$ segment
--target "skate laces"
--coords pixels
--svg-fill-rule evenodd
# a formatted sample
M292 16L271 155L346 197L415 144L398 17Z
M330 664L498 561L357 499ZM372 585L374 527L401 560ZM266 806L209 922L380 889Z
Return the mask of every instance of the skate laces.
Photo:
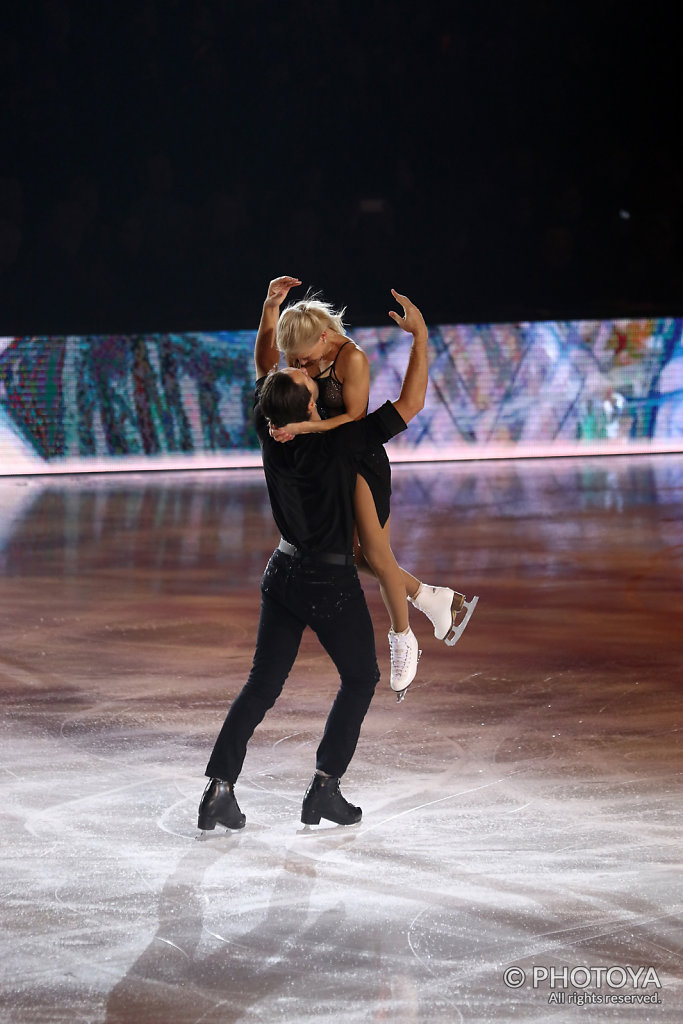
M390 644L391 666L392 672L402 673L405 669L412 650L410 641L412 636L409 632L407 635L392 633L389 637Z

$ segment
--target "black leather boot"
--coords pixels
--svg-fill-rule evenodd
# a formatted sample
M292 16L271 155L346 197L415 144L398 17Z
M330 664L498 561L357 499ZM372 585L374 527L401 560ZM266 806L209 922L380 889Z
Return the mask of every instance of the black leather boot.
M339 786L339 778L326 777L315 774L312 779L304 798L302 807L301 822L308 825L319 824L321 817L340 825L347 825L354 824L360 821L362 816L362 809L352 805L342 796Z
M199 807L198 818L198 828L204 830L213 830L217 823L227 828L236 830L245 827L246 817L241 811L234 796L233 786L227 782L215 778L210 780L206 787Z

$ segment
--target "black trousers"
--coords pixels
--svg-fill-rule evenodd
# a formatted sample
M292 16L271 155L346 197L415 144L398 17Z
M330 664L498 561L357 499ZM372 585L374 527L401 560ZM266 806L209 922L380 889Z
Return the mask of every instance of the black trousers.
M379 677L372 622L355 567L307 563L276 550L269 561L261 583L262 601L255 653L248 680L230 708L206 768L206 775L235 784L242 768L248 742L257 726L278 698L295 660L305 626L313 629L339 672L340 686L327 719L323 736L317 750L316 768L336 778L343 775L355 751L362 723L371 702Z

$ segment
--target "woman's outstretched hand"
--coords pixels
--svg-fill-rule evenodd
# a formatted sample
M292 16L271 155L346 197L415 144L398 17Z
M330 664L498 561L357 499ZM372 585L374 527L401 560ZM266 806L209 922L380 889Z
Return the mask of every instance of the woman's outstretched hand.
M426 332L427 328L423 317L418 307L414 305L408 297L399 293L392 287L391 292L395 299L403 308L404 315L402 317L394 311L389 311L389 315L400 328L414 335L423 330Z
M290 289L297 286L301 285L301 280L297 278L289 276L281 276L271 281L269 287L264 305L278 309L287 296Z

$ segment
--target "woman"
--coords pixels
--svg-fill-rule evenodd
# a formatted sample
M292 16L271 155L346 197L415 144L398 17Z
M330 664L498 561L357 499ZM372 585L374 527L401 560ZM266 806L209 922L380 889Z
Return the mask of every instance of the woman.
M360 463L355 493L355 516L357 531L356 562L359 569L365 568L375 575L391 620L390 642L393 674L395 648L401 652L401 637L411 639L407 600L432 621L435 636L452 646L459 638L479 598L469 601L449 588L426 585L397 564L390 545L390 515L391 469L384 447L380 445ZM273 437L284 441L299 433L329 430L366 415L369 396L369 365L365 353L346 335L342 318L344 311L337 312L328 304L316 298L306 298L286 308L279 317L276 330L276 343L289 365L303 367L318 384L319 399L327 418L320 422L305 421L271 431ZM280 278L270 284L269 293L283 300L290 288L301 282L292 278ZM456 617L464 608L467 613L456 627ZM391 312L392 319L400 324L399 314Z

